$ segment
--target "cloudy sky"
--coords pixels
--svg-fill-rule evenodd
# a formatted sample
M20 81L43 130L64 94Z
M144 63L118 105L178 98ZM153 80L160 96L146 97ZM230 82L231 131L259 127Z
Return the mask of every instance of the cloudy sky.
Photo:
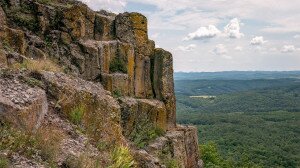
M157 46L168 50L173 53L175 71L218 71L241 70L300 70L300 0L81 0L88 4L94 10L104 9L112 11L117 13L126 11L133 12L139 12L147 16L148 20L149 33L149 37L156 41Z

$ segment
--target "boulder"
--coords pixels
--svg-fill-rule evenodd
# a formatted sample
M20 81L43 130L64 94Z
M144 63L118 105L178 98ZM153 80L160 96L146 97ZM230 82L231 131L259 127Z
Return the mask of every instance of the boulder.
M39 127L44 116L48 110L47 98L45 93L42 89L36 88L32 88L15 78L1 78L0 81L0 121L5 122L12 124L13 126L22 130L30 132L35 131Z
M160 100L161 100L166 104L166 108L168 112L168 126L170 130L176 126L176 100L174 92L173 65L173 61L172 54L162 49L155 49L155 52L151 59L153 78L152 76L152 80L154 91L155 97Z

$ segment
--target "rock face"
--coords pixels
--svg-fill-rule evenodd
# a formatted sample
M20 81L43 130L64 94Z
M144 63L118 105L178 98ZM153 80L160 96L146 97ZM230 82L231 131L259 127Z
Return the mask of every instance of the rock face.
M139 13L122 13L117 15L104 11L94 12L86 5L73 0L57 0L53 1L37 0L6 0L0 2L0 66L14 68L15 63L26 68L28 61L50 59L60 65L65 73L39 72L34 72L34 81L29 80L29 84L35 83L37 79L43 86L28 86L28 82L22 83L18 73L11 78L0 77L0 114L5 122L11 122L17 129L32 130L38 129L41 123L49 122L42 117L48 112L55 112L60 120L80 127L92 145L101 146L116 146L121 145L130 147L139 167L165 167L167 161L174 160L179 167L194 168L200 167L197 137L197 131L194 127L176 126L176 100L174 91L173 72L173 59L171 53L162 49L155 48L155 43L148 38L147 18ZM138 129L144 124L156 128L141 135L135 135L138 139L131 139ZM141 137L150 141L139 147L134 142L140 141ZM79 142L70 137L63 142ZM163 135L156 136L156 130L162 131ZM57 163L62 164L64 159L59 159ZM63 145L65 149L76 149L69 147ZM154 137L158 139L150 139Z
M74 113L77 111L81 121L72 121L78 124L82 124L85 128L87 133L93 140L98 141L103 140L107 142L111 142L119 144L124 142L122 135L120 124L119 124L121 120L120 115L120 108L117 102L110 95L100 84L96 84L91 82L87 82L81 79L69 77L64 74L57 74L49 72L43 72L43 78L48 89L49 94L54 97L62 113L63 113L72 120Z
M25 84L21 83L18 79L12 78L13 79L8 78L0 79L0 115L5 121L10 123L25 131L33 132L38 129L42 121L44 116L48 110L48 105L46 95L44 90L36 88L32 88Z

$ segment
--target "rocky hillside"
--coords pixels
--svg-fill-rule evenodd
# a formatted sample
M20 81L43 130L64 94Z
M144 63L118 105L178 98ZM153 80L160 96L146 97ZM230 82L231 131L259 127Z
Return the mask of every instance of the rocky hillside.
M68 168L95 167L108 167L112 168L135 167L155 168L166 167L199 168L202 164L199 157L196 127L176 125L176 110L173 79L173 65L171 53L159 48L155 48L154 42L148 39L147 18L139 13L124 13L116 15L105 11L93 11L80 2L69 0L1 0L0 15L0 151L0 167L64 167Z

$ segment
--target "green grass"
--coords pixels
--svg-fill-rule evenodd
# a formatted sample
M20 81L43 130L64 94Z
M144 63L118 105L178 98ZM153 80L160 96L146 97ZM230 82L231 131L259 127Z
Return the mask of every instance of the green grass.
M143 148L148 145L151 141L165 134L165 132L161 129L158 127L157 127L152 123L146 119L144 119L138 124L136 126L133 131L129 136L129 139L139 148Z
M86 107L83 105L79 105L75 107L74 107L70 113L69 116L70 121L75 124L78 125L80 125L82 122L83 117L86 110Z
M116 147L111 154L111 158L112 164L108 167L111 168L131 168L136 167L135 162L132 155L131 155L130 151L127 147L121 146L120 147Z
M0 156L0 168L9 168L10 167L9 164L9 160L6 158Z

